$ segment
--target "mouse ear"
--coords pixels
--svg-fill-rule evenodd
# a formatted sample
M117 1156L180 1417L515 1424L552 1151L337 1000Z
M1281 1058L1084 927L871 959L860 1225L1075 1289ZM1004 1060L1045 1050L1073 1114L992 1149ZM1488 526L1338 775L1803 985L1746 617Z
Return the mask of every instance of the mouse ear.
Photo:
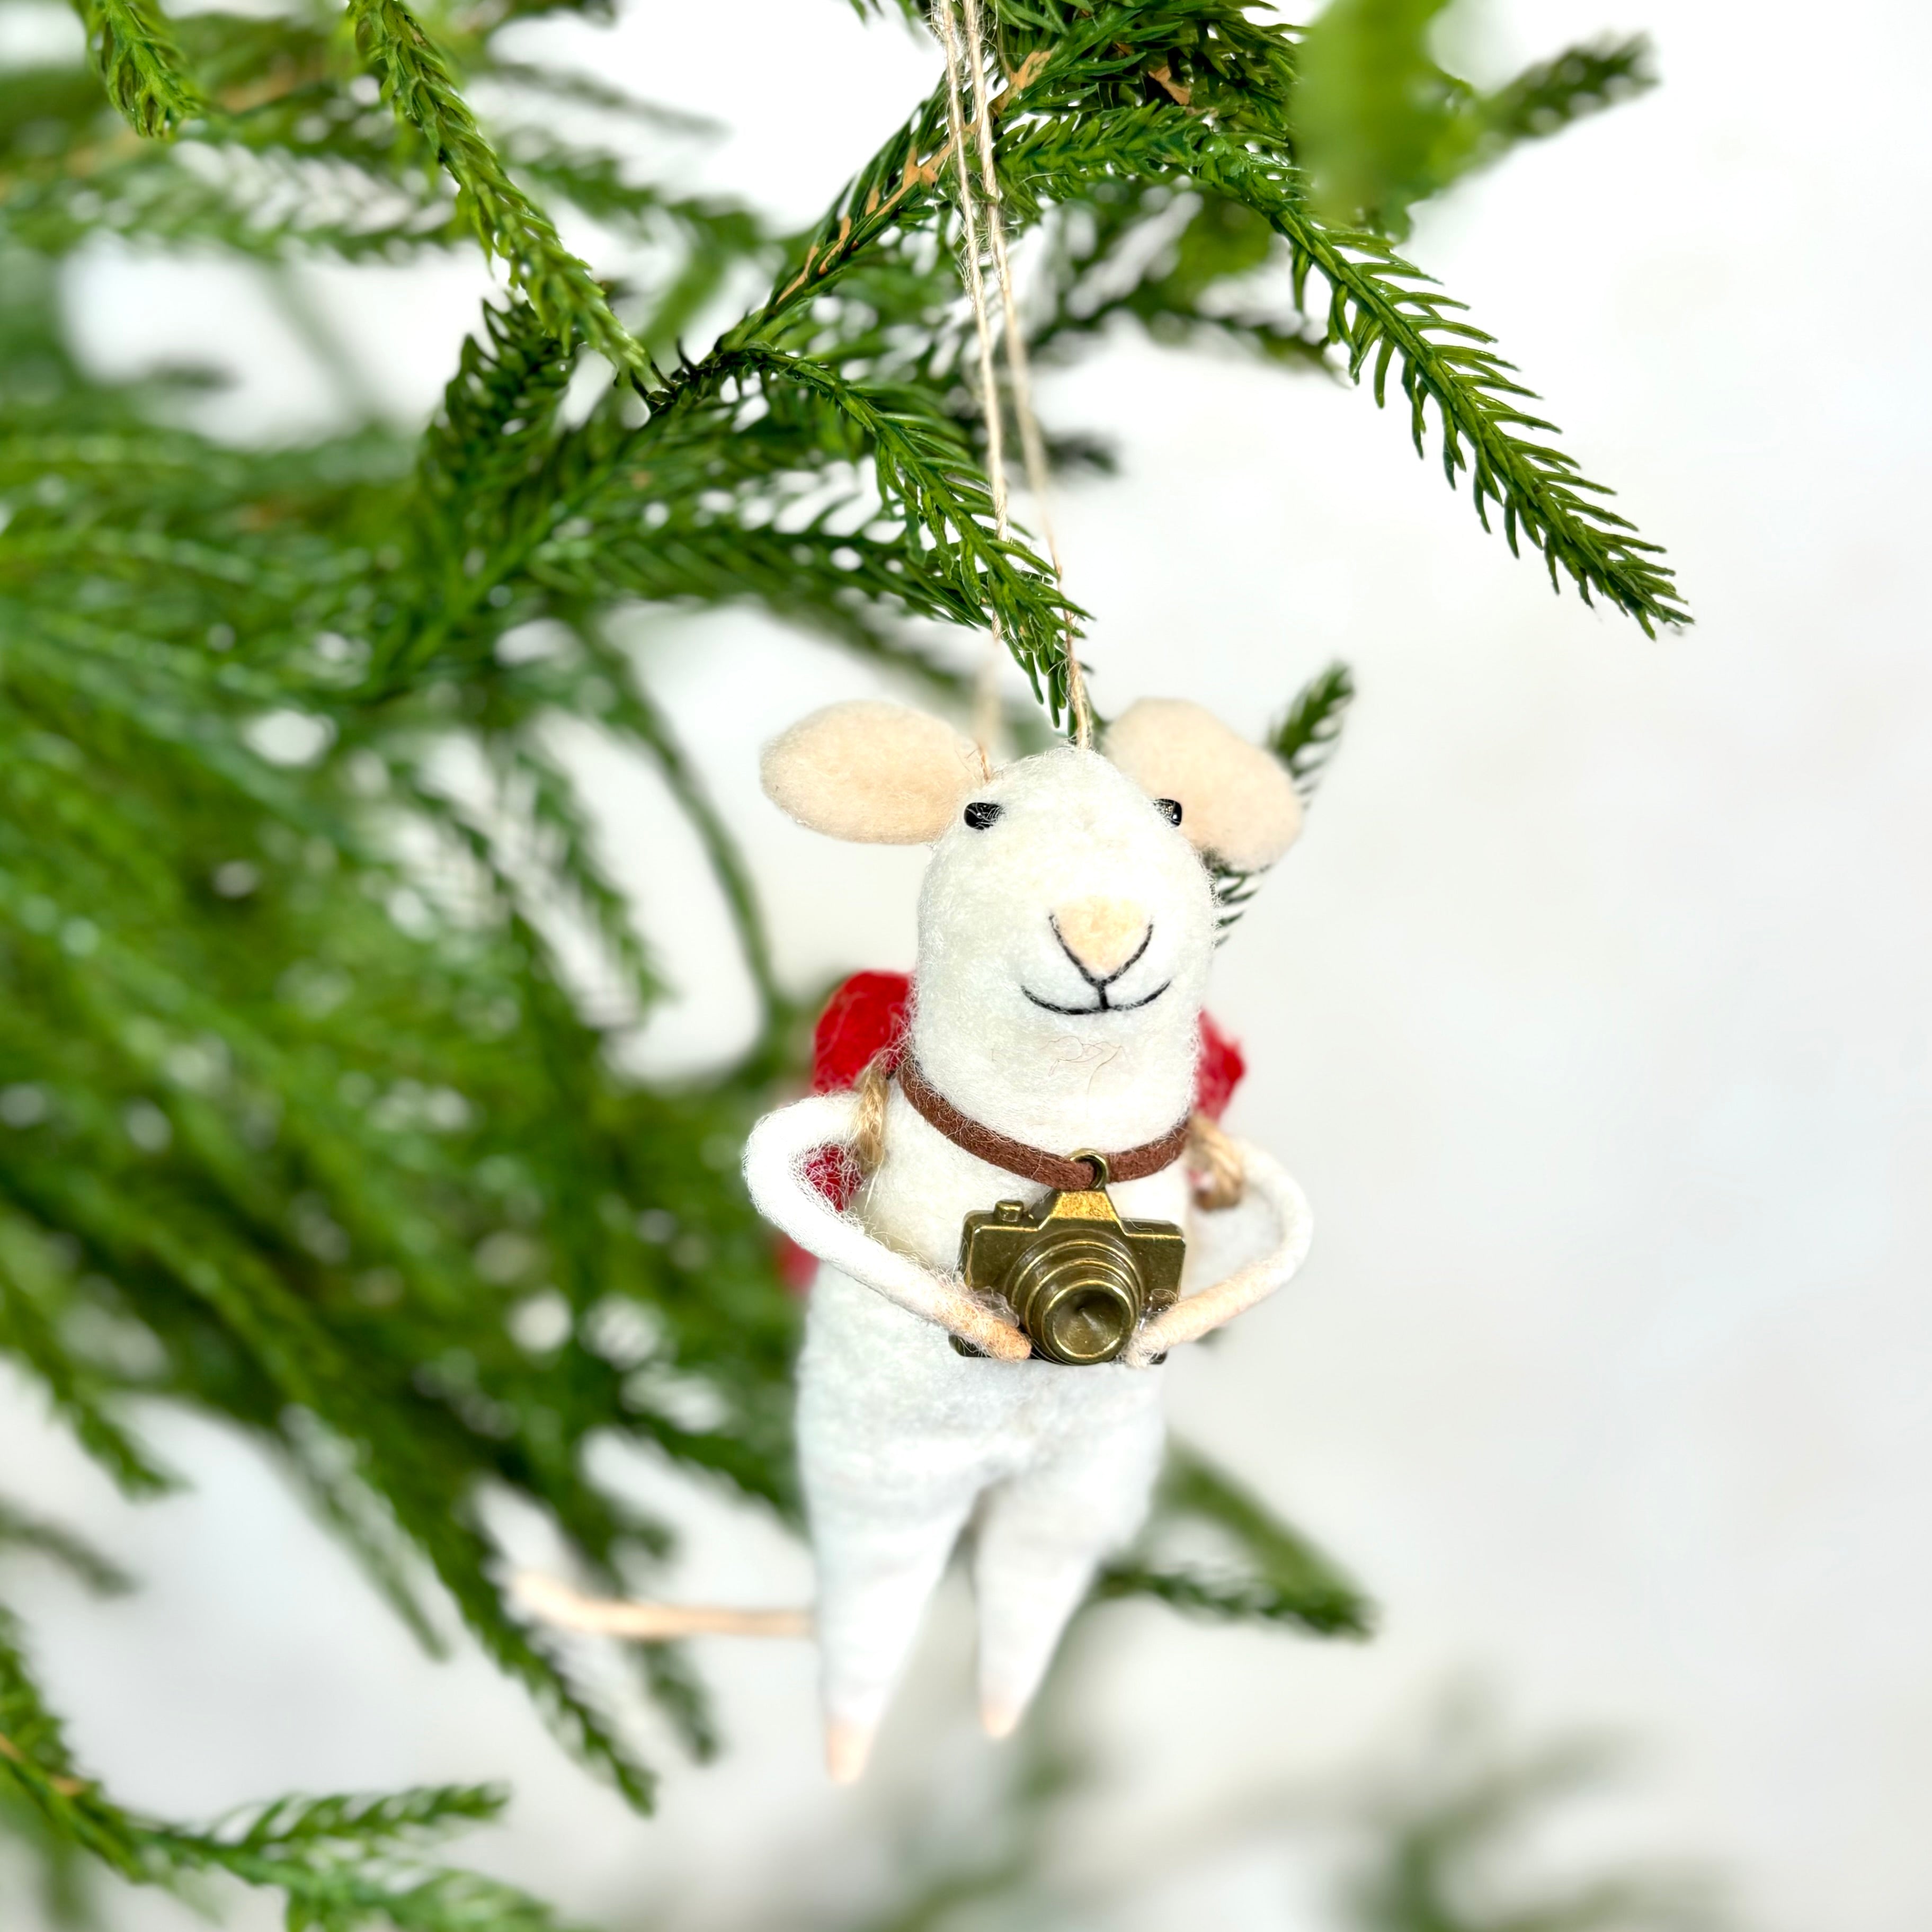
M1302 815L1300 800L1286 767L1269 752L1246 741L1203 708L1184 700L1144 699L1133 704L1108 730L1104 746L1109 758L1153 797L1178 800L1182 808L1180 828L1198 849L1238 872L1262 871L1281 856L1299 833Z
M832 705L808 716L766 746L760 764L766 795L799 824L834 838L861 843L926 844L940 837L974 787L985 782L986 770L976 746L952 727L927 714L884 700L860 700Z

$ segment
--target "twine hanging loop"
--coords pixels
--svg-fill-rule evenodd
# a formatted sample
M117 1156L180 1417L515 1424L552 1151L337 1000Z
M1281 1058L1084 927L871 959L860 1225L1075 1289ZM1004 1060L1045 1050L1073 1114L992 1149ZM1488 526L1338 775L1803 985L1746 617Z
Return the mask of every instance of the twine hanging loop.
M1004 423L995 362L994 322L986 291L972 170L967 152L964 68L970 68L973 127L992 267L1004 326L1006 364L1028 482L1057 585L1064 592L1064 574L1048 500L1046 452L1033 406L1030 366L1018 311L1005 234L988 85L988 57L980 0L963 0L964 47L953 0L936 0L933 8L946 56L951 154L958 190L963 229L962 267L975 321L980 386L987 427L988 470L997 536L1005 542L1010 529L1004 472ZM996 610L990 623L990 644L976 694L975 734L983 758L988 757L998 716L996 673L1005 643ZM1070 619L1063 638L1067 697L1076 746L1091 748L1094 722Z

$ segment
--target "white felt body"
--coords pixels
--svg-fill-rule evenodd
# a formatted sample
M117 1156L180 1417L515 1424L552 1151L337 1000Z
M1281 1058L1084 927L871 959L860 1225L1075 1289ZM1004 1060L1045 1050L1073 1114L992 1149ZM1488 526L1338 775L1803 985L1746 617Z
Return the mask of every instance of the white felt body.
M964 1526L974 1522L982 1708L995 1730L1010 1724L1031 1696L1100 1560L1139 1527L1160 1458L1160 1370L1144 1366L1153 1354L1216 1325L1286 1280L1307 1246L1307 1210L1292 1182L1256 1149L1240 1150L1277 1232L1270 1253L1210 1288L1184 1279L1183 1301L1144 1331L1130 1358L1094 1368L960 1356L950 1346L947 1328L989 1346L1024 1345L1006 1315L969 1295L956 1275L964 1215L1045 1192L961 1149L928 1124L895 1086L889 1100L882 1161L848 1214L836 1214L803 1175L812 1150L849 1137L857 1102L849 1094L801 1101L761 1120L747 1147L746 1179L760 1211L826 1263L812 1292L800 1376L797 1439L818 1576L818 1620L826 1714L834 1726L866 1732L878 1722L930 1592ZM973 790L1003 812L985 831L956 822L939 841L922 896L911 1048L932 1084L967 1114L1002 1133L1057 1152L1122 1150L1160 1137L1190 1111L1201 1004L1214 934L1212 892L1198 856L1143 791L1100 756L1067 748L1026 759ZM1088 975L1055 935L1054 909L1102 899L1140 908L1149 931L1132 964ZM1120 1214L1186 1223L1192 1213L1184 1166L1114 1187Z

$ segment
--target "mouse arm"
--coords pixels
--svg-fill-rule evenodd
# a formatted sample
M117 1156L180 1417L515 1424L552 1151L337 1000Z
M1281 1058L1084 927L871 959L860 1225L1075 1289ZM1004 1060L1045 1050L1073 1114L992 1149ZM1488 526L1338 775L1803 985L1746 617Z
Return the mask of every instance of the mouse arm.
M759 1212L804 1249L916 1316L934 1322L998 1359L1022 1360L1031 1352L1025 1336L1012 1323L981 1304L967 1290L875 1239L855 1220L836 1210L806 1176L806 1164L814 1151L830 1144L848 1144L852 1137L857 1104L856 1094L845 1091L809 1097L779 1109L758 1120L746 1144L744 1166L748 1188Z
M1263 1201L1275 1218L1279 1238L1270 1253L1210 1286L1176 1303L1140 1329L1124 1358L1132 1366L1142 1366L1178 1345L1197 1340L1248 1309L1286 1283L1297 1272L1307 1254L1312 1235L1312 1215L1300 1188L1273 1157L1248 1142L1237 1140L1230 1142L1241 1162L1246 1186Z

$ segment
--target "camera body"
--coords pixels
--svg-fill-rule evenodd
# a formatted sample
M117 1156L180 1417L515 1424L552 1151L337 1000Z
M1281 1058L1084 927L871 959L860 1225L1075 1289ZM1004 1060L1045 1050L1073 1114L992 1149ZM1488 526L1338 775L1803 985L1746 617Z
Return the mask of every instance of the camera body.
M1050 1194L1030 1213L1016 1199L966 1215L962 1228L960 1267L968 1286L997 1292L1006 1299L1038 1357L1064 1366L1084 1366L1111 1361L1124 1351L1141 1322L1177 1300L1186 1248L1184 1232L1172 1222L1120 1218L1104 1186L1104 1168L1098 1186ZM952 1346L962 1354L980 1352L955 1336Z

